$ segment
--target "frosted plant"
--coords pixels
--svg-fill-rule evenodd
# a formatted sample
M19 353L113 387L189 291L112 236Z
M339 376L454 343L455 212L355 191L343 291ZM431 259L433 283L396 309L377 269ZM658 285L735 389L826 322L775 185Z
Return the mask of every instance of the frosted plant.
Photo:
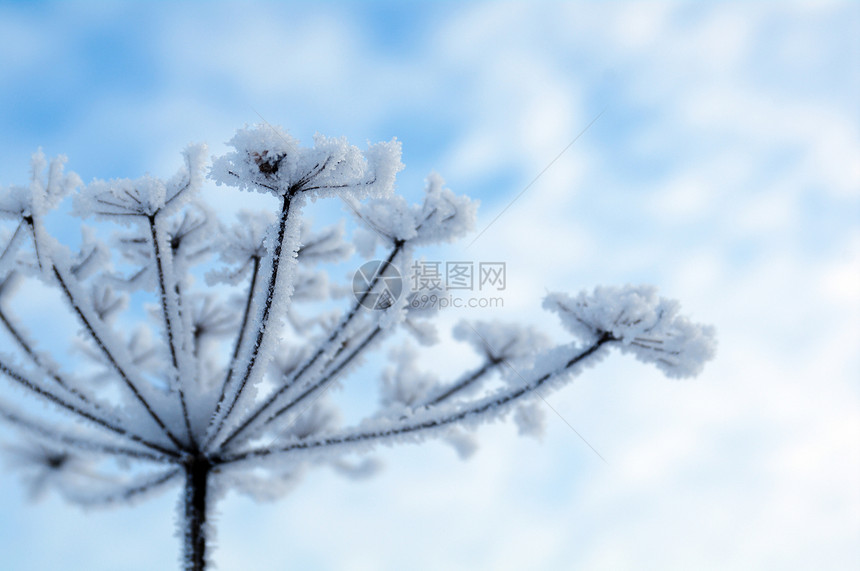
M34 495L52 487L74 502L87 505L127 502L178 483L184 492L179 522L184 537L183 568L205 569L213 505L222 492L237 488L267 499L288 490L306 469L323 463L352 476L371 472L375 463L365 456L376 447L443 438L465 455L473 448L474 427L512 414L523 434L540 432L543 407L531 397L557 388L617 347L677 378L696 375L715 350L712 330L678 315L678 305L646 287L598 288L591 293L548 295L544 306L558 314L574 340L554 347L545 336L529 328L493 322L460 323L453 335L476 348L481 364L451 380L420 368L411 342L397 338L389 367L380 373L379 408L354 425L344 426L329 389L345 382L366 355L402 329L424 346L435 343L434 310L416 302L415 291L394 295L387 283L396 273L407 275L418 246L459 239L473 228L476 203L445 188L438 175L429 177L423 203L414 206L392 193L396 174L402 168L397 141L373 145L362 151L343 140L318 136L307 149L281 130L258 126L240 130L230 142L233 151L208 163L204 145L186 148L183 168L169 181L151 177L82 183L76 175L64 173L64 157L48 162L40 152L34 156L30 185L0 188L0 322L5 335L0 353L0 373L16 391L4 390L0 416L21 434L21 441L5 447L12 465L22 469ZM355 246L369 259L382 247L384 260L355 293L323 271L354 256L343 224L316 229L301 218L306 201L327 198L343 200L356 217ZM76 357L52 358L27 331L16 306L24 282L55 293L78 328L40 341L43 347L68 336ZM207 176L216 184L271 196L271 210L257 213L241 212L233 224L220 223L201 192ZM73 216L96 221L71 249L49 234L50 218L62 216L69 197ZM113 223L121 225L107 240L99 236ZM29 406L28 396L47 403L47 409ZM308 317L310 305L326 309Z

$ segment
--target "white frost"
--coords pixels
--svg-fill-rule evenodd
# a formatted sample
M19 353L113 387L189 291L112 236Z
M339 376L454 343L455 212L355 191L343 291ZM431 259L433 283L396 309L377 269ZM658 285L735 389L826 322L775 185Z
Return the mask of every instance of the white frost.
M229 142L235 151L214 159L210 175L216 183L280 196L302 192L314 197L348 196L360 199L370 196L384 196L392 193L395 175L404 167L400 161L400 144L396 140L372 145L363 153L356 147L348 144L345 138L330 138L320 135L314 136L314 148L301 147L296 139L280 128L265 124L242 128Z
M447 189L438 174L429 175L420 205L391 194L400 163L400 144L395 139L360 150L342 138L315 136L312 148L303 147L282 129L260 124L239 130L229 143L234 150L214 160L207 174L217 184L273 195L270 211L240 212L230 226L219 221L205 194L206 146L193 144L183 152L184 164L171 178L96 180L81 189L77 175L64 173L64 157L49 161L36 152L29 185L0 188L0 330L3 334L0 373L14 399L34 398L47 405L46 420L24 417L17 401L0 401L0 419L24 433L24 444L6 451L37 491L53 485L73 501L87 505L134 501L194 474L208 474L212 502L233 487L264 499L290 489L305 471L321 463L353 478L372 474L377 464L363 455L376 446L420 442L432 437L448 442L465 458L477 448L474 427L511 416L522 434L541 435L545 409L532 396L557 389L617 348L678 377L695 375L714 354L714 331L679 315L679 303L659 297L651 287L598 287L592 293L548 295L543 306L557 313L577 341L556 346L534 328L488 320L463 321L454 328L454 337L471 345L481 357L476 367L442 379L440 363L452 357L436 344L438 304L421 303L424 295L443 295L442 291L407 292L389 305L362 303L388 285L383 278L369 278L367 295L352 296L355 249L369 258L381 244L390 263L407 276L417 247L459 239L474 228L477 202ZM30 337L15 295L35 279L56 292L75 330L51 333L79 350L67 372ZM51 236L43 219L71 193L76 216L97 218L97 226L82 228L81 246L74 251ZM348 244L343 223L315 227L301 217L307 199L339 198L358 216L358 229ZM336 388L352 383L355 372L381 378L359 421L344 427ZM391 365L373 373L368 356L383 347L390 351ZM434 356L426 360L396 332L406 331ZM126 226L109 241L100 239L105 221ZM349 279L342 279L344 261L350 264ZM203 531L211 537L211 518Z
M641 361L654 363L670 377L685 377L694 376L700 372L705 362L714 357L716 347L714 327L694 323L679 315L680 305L677 301L658 297L656 288L649 286L627 286L622 288L612 287L598 287L590 294L584 291L575 297L559 293L549 294L544 301L544 307L559 314L563 323L570 332L586 341L591 341L605 334L611 335L620 345L622 351L632 353Z
M370 253L378 240L393 242L407 242L412 246L426 245L443 242L448 242L462 237L474 228L478 202L464 195L457 196L449 189L444 187L444 182L438 174L431 173L426 180L425 195L423 204L409 205L405 199L398 195L386 198L371 200L362 204L352 203L353 210L366 227L360 236L360 251L364 254Z

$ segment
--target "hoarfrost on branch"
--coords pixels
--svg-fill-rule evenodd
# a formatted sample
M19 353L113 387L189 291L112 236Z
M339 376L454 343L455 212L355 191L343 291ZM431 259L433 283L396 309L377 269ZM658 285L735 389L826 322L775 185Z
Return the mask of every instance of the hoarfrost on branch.
M373 277L365 291L351 298L320 265L350 259L356 249L344 240L344 224L315 228L300 215L307 199L342 199L356 217L356 247L367 258L383 247L386 265L406 276L419 246L459 239L474 227L477 202L449 191L436 173L429 176L423 201L415 206L393 193L396 173L402 168L397 140L358 149L342 139L317 136L309 149L283 131L266 125L240 129L230 142L233 151L207 162L205 145L190 145L183 153L184 164L173 178L96 180L86 185L64 170L65 157L47 161L41 151L34 155L29 186L0 187L0 325L6 340L0 353L0 372L8 383L0 402L0 418L20 432L21 442L5 447L12 465L22 470L34 495L53 487L71 501L86 505L129 502L176 483L185 487L179 523L185 539L183 568L203 570L210 555L205 548L213 501L225 489L238 489L266 499L290 489L304 471L321 462L356 478L373 472L375 460L360 457L376 447L441 437L465 456L474 448L471 428L512 414L522 434L539 434L544 422L541 406L530 397L558 388L615 348L655 365L672 378L694 376L714 353L714 331L680 316L678 303L660 297L652 287L599 287L590 292L548 294L543 307L558 314L573 340L556 345L534 328L494 322L461 322L453 334L475 348L481 363L450 380L418 367L417 350L408 342L391 352L391 366L380 373L379 407L356 425L344 426L329 389L345 382L366 356L402 328L428 346L436 340L429 310L412 308L407 294L383 307L364 302L383 288L384 273ZM28 280L53 290L79 328L67 333L83 364L69 369L40 348L16 310L16 296ZM239 213L232 224L219 222L201 190L207 177L218 184L271 196L271 210ZM119 223L121 229L108 241L84 224L79 247L67 248L49 233L46 218L70 195L75 217ZM328 298L342 308L308 318L298 306ZM46 402L55 413L35 415L22 399L28 396ZM140 312L132 312L141 293L156 302ZM128 328L129 315L143 316L139 325Z

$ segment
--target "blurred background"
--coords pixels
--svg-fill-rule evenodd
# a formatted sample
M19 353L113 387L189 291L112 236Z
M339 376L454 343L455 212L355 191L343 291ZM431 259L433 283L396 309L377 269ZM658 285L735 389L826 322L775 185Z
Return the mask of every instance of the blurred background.
M405 165L397 190L417 202L428 172L439 171L451 189L481 200L477 231L461 243L431 251L432 259L506 262L508 282L502 309L447 309L440 320L445 328L463 318L512 320L534 324L561 343L570 340L540 304L547 291L577 292L600 284L650 283L683 304L684 312L718 328L719 354L698 379L677 382L630 358L615 356L547 400L606 459L605 463L551 412L543 439L520 438L513 423L482 427L478 452L465 463L444 443L380 450L386 468L371 480L353 482L320 468L287 497L264 505L230 493L220 502L214 557L221 569L387 570L488 569L857 569L860 564L860 164L860 3L522 3L430 2L214 3L1 2L0 7L0 184L26 184L32 151L69 155L68 167L84 179L173 174L185 144L204 140L219 155L237 127L265 119L308 143L315 132L346 137L355 144L399 138ZM14 570L152 570L178 567L179 540L175 535L176 488L132 508L82 512L52 494L33 504L16 472L0 470L0 568ZM461 370L470 352L445 340L443 374ZM218 192L215 206L229 211L244 198ZM373 388L372 368L353 385ZM21 304L37 310L39 300L25 297Z

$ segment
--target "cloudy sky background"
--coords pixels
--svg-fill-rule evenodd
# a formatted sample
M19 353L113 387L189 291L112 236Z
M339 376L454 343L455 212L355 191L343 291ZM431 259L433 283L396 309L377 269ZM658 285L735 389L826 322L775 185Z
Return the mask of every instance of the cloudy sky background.
M550 404L608 460L605 464L553 413L542 441L518 437L511 423L482 428L478 454L464 463L443 443L381 450L386 469L369 481L352 482L321 468L276 504L262 504L231 494L220 505L215 559L221 569L393 570L398 569L856 569L860 561L860 123L860 3L655 4L541 3L204 4L0 3L0 185L27 181L30 154L41 145L48 155L64 153L82 179L172 174L187 142L206 141L219 154L236 128L264 117L307 142L315 132L346 136L356 144L399 137L405 157L398 190L417 201L427 172L437 170L453 190L480 199L479 239L431 252L438 260L506 261L509 281L503 310L448 311L442 321L497 318L534 323L563 343L568 338L539 304L546 291L577 291L599 284L652 283L683 303L686 313L718 327L719 356L695 381L672 381L634 360L615 356L551 397ZM0 550L3 569L174 569L179 548L174 522L177 489L130 509L84 512L50 496L33 505L15 472L0 470ZM507 209L511 202L598 114L600 119ZM467 350L450 347L443 373L469 365ZM240 203L224 193L214 195L225 210Z

